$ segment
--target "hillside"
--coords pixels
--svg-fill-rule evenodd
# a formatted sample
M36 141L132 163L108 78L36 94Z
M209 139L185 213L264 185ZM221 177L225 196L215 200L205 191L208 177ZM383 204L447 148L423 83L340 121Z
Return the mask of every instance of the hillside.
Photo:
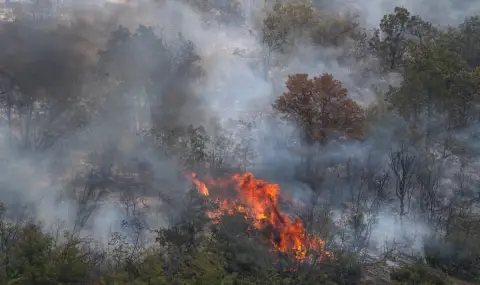
M66 1L15 1L0 18L0 280L0 285L198 285L399 284L415 285L480 284L480 140L480 6L474 1L439 1L438 7L424 1L286 1L214 0ZM437 14L440 5L445 11L444 17Z

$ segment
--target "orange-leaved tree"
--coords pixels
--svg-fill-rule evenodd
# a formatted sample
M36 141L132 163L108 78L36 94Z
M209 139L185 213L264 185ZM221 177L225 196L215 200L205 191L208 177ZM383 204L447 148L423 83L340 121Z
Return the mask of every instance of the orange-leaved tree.
M273 108L281 114L284 119L300 125L303 129L305 137L305 141L310 144L317 142L324 142L329 134L340 133L349 138L356 139L362 139L364 134L363 129L365 118L364 111L359 104L348 97L348 90L342 86L341 82L337 80L330 74L324 74L318 77L308 78L308 74L297 74L290 75L286 83L287 91L280 96L273 105Z

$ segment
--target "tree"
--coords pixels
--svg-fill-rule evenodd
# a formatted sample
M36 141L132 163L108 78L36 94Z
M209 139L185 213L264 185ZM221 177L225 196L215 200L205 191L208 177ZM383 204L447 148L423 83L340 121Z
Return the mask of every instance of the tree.
M410 150L405 147L399 148L401 149L391 151L389 157L389 164L392 172L395 179L395 193L399 201L399 212L400 216L406 215L405 208L406 199L410 200L412 193L413 186L414 182L414 173L416 172L417 164L417 158Z
M468 66L458 53L452 51L441 42L431 42L431 43L409 49L408 61L403 72L404 80L400 87L391 89L387 97L393 108L397 110L403 117L418 122L423 114L429 122L437 114L447 114L448 120L447 127L457 128L465 126L477 117L474 102L478 102L479 83L480 73Z
M288 91L281 95L273 104L273 108L280 116L284 120L299 126L301 137L299 146L309 149L313 146L320 144L325 144L336 135L341 139L362 139L364 135L364 124L365 118L363 109L356 102L349 98L347 89L342 87L341 83L331 75L327 74L309 79L307 74L296 74L289 77L286 85ZM320 185L323 180L322 168L315 160L315 154L308 152L303 152L304 163L297 170L297 178L307 184L315 191L321 191Z
M462 57L472 68L477 68L480 64L480 57L478 51L480 48L480 16L473 16L464 20L464 21L458 28L451 31L447 34L449 38L451 44L451 48L455 49Z
M268 47L270 51L288 51L294 44L304 41L311 42L317 45L326 46L342 46L349 38L356 39L362 34L355 16L349 14L341 15L328 10L323 11L315 7L310 2L296 1L292 3L277 4L264 20L262 29L263 41Z
M112 33L105 50L101 51L97 68L100 74L105 74L115 82L116 90L109 95L117 100L118 92L124 96L121 101L121 105L114 109L116 113L121 108L129 108L131 100L135 105L142 99L149 103L150 112L153 125L159 130L169 131L178 127L182 127L184 122L179 120L178 112L188 103L194 105L194 101L199 99L191 95L188 83L200 78L203 73L198 64L200 58L195 51L195 46L180 34L171 46L167 45L152 27L140 25L133 34L126 27L120 27ZM139 111L134 116L140 117ZM133 122L138 119L128 121Z
M193 188L185 194L181 202L187 202L176 206L172 211L177 212L171 218L171 227L158 230L157 242L166 249L167 253L171 259L168 265L169 267L168 271L176 272L185 254L192 254L198 250L205 237L205 233L209 219L207 216L208 204L204 197L197 190Z
M16 102L15 97L18 97L18 90L19 88L15 81L13 74L7 70L2 69L0 72L0 100L1 104L5 107L8 127L9 133L9 142L12 143L12 120L13 122L12 116L16 106Z
M309 35L309 33L314 26L318 24L318 11L309 4L300 3L278 4L274 6L273 12L268 15L263 22L262 33L263 42L268 47L269 51L286 51L299 40Z
M424 245L424 253L427 264L434 268L437 268L450 275L463 280L475 283L480 281L480 257L479 234L478 228L479 224L478 217L469 213L465 215L463 213L455 217L454 224L447 234L439 232L435 236L429 237Z
M85 100L83 92L83 83L91 67L90 52L94 49L92 44L87 40L72 33L76 28L74 24L71 28L61 27L47 31L23 22L14 22L4 26L0 33L0 40L5 43L0 54L0 64L3 78L9 77L13 90L2 95L2 100L6 107L16 120L21 122L24 126L20 133L20 146L30 150L44 150L50 147L67 129L72 130L84 124L87 119L80 104ZM12 115L8 120L12 121Z
M319 142L325 142L327 136L336 132L340 132L345 134L349 138L359 139L363 137L363 124L365 120L364 112L360 105L348 97L348 90L341 85L340 81L334 79L332 75L327 74L309 79L307 74L296 74L289 77L286 84L288 91L280 96L274 103L273 108L286 120L298 124L303 130L305 142L310 145Z
M393 14L388 14L383 17L381 21L379 30L375 30L374 34L369 43L369 49L381 62L388 70L393 70L403 67L408 46L412 43L423 44L435 36L436 31L430 23L423 20L418 16L412 16L407 9L399 7L395 7Z
M436 158L434 154L427 153L420 157L417 170L415 174L418 185L418 193L416 197L421 212L426 214L427 221L432 222L436 221L438 219L439 209L441 205L440 195L440 186L441 178L444 174L444 160Z
M91 268L87 261L88 254L84 254L80 249L81 242L74 238L65 236L66 242L57 245L52 235L42 234L40 226L32 223L28 223L18 227L15 231L9 230L5 233L15 233L15 235L6 236L2 236L2 242L11 246L3 249L2 257L7 257L4 260L6 284L15 284L22 285L26 284L39 285L50 285L64 284L66 285L83 284L87 281L88 273ZM14 241L5 240L5 238L15 238ZM11 228L16 225L8 225Z
M244 18L242 3L238 0L226 1L204 0L183 0L188 4L204 13L205 15L215 19L222 23L236 23L241 22Z
M347 44L350 39L354 41L361 40L364 36L364 32L361 28L356 15L349 14L341 15L335 13L331 15L331 11L325 11L321 14L321 18L318 23L318 24L314 26L311 32L311 37L314 44L322 46L327 46L342 47Z
M227 262L226 269L230 272L237 272L242 276L255 276L267 279L267 270L272 267L274 263L274 256L268 252L270 248L265 239L268 235L250 226L252 221L246 218L241 214L225 215L220 218L218 223L213 229L213 234L218 245L224 254Z

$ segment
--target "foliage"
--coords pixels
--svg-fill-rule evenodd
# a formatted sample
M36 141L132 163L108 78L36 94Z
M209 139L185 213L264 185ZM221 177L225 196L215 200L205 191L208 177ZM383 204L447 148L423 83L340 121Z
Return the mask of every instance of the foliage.
M342 15L336 14L332 15L330 11L322 11L315 7L309 2L296 1L282 4L276 4L273 9L264 20L262 29L263 41L266 46L272 51L288 51L293 46L298 43L307 42L322 46L333 46L340 47L352 39L360 39L362 32L356 19L351 15Z
M477 52L480 43L478 39L479 39L480 27L480 20L479 16L473 16L465 19L463 23L457 27L452 27L445 31L441 39L448 46L450 50L454 51L461 56L464 61L468 63L470 67L474 68L478 67L480 63L480 59Z
M177 272L173 282L186 285L195 284L222 284L227 285L234 284L235 275L228 274L225 269L225 261L221 253L214 248L203 248L192 255L183 259Z
M81 242L65 234L66 241L59 245L52 236L42 233L39 225L31 223L23 225L10 224L2 217L0 229L0 237L2 246L0 254L0 258L2 265L1 279L4 284L20 285L27 284L35 285L80 284L84 284L89 280L90 266L87 259L84 258L81 247Z
M239 0L227 1L201 0L184 0L185 2L209 16L212 17L222 23L232 23L237 24L243 20L242 8L242 4Z
M442 270L450 275L463 280L475 282L480 282L480 247L478 243L478 239L468 239L452 236L442 239L430 239L424 246L425 257L428 264L433 267Z
M380 24L380 29L376 30L369 42L370 51L376 56L387 69L392 70L403 67L407 54L407 50L410 44L422 44L431 40L436 34L436 29L428 22L426 22L417 16L412 16L407 9L400 7L396 7L393 14L388 14L383 17Z
M230 272L241 272L247 276L254 276L268 279L268 273L275 261L275 256L268 253L269 248L261 237L269 236L264 233L249 228L249 221L240 215L236 215L230 216L228 215L221 218L221 222L213 229L214 236L218 242L219 248L223 250L227 263L226 269Z
M3 25L0 34L0 41L5 43L0 54L0 63L3 81L0 94L1 107L6 109L8 123L12 140L17 141L23 149L37 151L41 151L50 148L58 138L66 134L68 130L72 131L85 125L89 118L86 108L87 104L83 91L81 82L87 79L93 64L90 60L89 55L94 49L93 45L88 40L67 33L61 28L45 30L21 21ZM11 127L22 120L25 125L24 129L16 138Z
M404 285L447 285L452 284L446 275L439 271L431 268L423 264L413 264L411 265L406 265L402 267L395 269L391 274L391 279L393 282L393 284Z
M189 87L185 82L194 81L203 75L203 71L197 63L200 59L192 42L186 40L180 33L170 46L166 44L162 37L158 35L153 28L140 25L135 32L131 33L129 29L121 26L113 32L106 45L106 49L100 51L97 70L100 74L105 74L109 80L113 81L114 88L107 98L110 104L105 104L105 108L112 108L112 103L116 104L116 111L127 108L133 98L143 98L150 102L150 114L154 127L168 131L179 129L177 114L177 109L181 109L188 99L192 100L196 99L191 94ZM123 102L117 98L116 94L122 94L124 98ZM145 91L139 94L138 90ZM166 104L170 107L165 108Z
M404 70L404 81L400 87L392 89L389 96L390 103L404 116L419 116L424 113L430 118L436 113L447 113L451 127L462 127L477 118L475 105L478 100L479 85L476 71L469 67L467 63L463 61L459 54L451 51L441 44L441 43L432 43L410 49L409 58Z
M310 4L296 3L291 3L287 4L279 4L275 5L273 12L268 15L264 21L263 30L263 42L268 46L270 50L277 50L284 51L295 44L296 40L300 39L302 35L309 31L310 28L318 23L318 12Z
M303 128L306 140L310 144L316 142L325 140L327 136L335 132L341 132L352 138L362 138L363 134L364 111L356 102L347 97L348 93L347 89L342 87L341 83L331 75L327 74L309 79L307 74L296 74L289 77L286 86L288 91L278 98L273 106L282 116L286 120L293 122L299 125Z
M328 12L324 12L318 24L312 29L311 34L312 42L317 45L329 47L330 46L338 47L340 48L346 46L352 42L354 43L363 39L364 35L364 31L361 29L356 16L351 14L339 15L329 15Z
M184 199L185 205L182 205L182 208L174 210L179 212L178 216L172 219L170 228L160 230L157 240L164 248L175 250L176 253L193 252L202 243L205 227L209 220L206 214L208 210L207 200L198 193L196 189L192 189L185 195Z
M317 266L312 268L306 267L299 269L298 273L301 284L307 284L312 285L320 283L323 284L336 284L340 285L355 284L360 284L363 274L361 266L357 257L352 254L339 251L335 259L327 260Z

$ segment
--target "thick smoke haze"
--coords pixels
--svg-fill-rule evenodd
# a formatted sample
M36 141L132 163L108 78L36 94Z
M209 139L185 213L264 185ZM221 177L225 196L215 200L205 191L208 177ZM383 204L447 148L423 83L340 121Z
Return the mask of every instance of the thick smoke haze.
M158 193L179 198L191 185L182 174L182 167L176 158L158 153L152 146L147 146L138 133L153 126L152 113L156 111L161 125L184 125L203 126L210 135L221 129L231 132L231 140L237 144L252 138L252 150L257 154L248 170L279 183L284 191L305 205L316 199L330 200L336 208L346 197L313 197L311 186L297 180L296 170L307 152L316 157L318 165L326 167L336 162L354 161L372 169L386 167L388 150L400 145L403 134L402 123L394 117L384 121L375 128L370 139L360 143L330 144L320 150L299 148L298 126L281 123L270 118L254 120L254 126L246 131L231 124L230 120L251 119L253 115L269 112L274 101L285 89L285 82L289 74L306 73L315 76L330 72L349 89L351 97L367 108L376 99L378 87L386 90L389 84L397 84L402 80L397 73L390 77L364 76L361 63L338 60L345 51L340 47L320 47L304 43L284 55L271 53L273 63L265 73L264 47L258 32L252 31L265 14L259 5L241 2L245 21L224 23L182 1L63 1L43 26L34 27L41 32L31 34L33 24L26 20L4 24L0 28L0 41L5 43L0 51L1 68L20 74L23 82L1 82L10 86L21 85L31 89L24 90L41 99L48 92L62 95L58 109L66 109L36 125L38 133L26 131L28 118L16 113L12 115L18 125L10 129L7 124L0 129L0 157L5 162L0 165L0 200L6 203L11 219L24 219L25 209L33 209L28 215L51 226L61 220L68 229L82 228L80 233L93 236L99 241L105 243L113 231L128 232L121 222L137 219L146 221L142 228L153 229L168 225L166 205L158 200ZM367 29L377 27L383 15L392 12L395 6L403 6L436 24L456 25L480 9L478 1L427 1L402 0L362 1L337 0L333 1L314 1L315 5L339 12L346 11L358 13L360 22ZM166 50L132 44L128 47L135 52L135 57L120 56L121 60L105 63L104 73L96 70L102 50L108 50L110 36L119 26L127 28L132 36L140 25L151 28L160 37ZM410 221L400 222L391 209L383 208L371 234L377 245L399 239L399 234L419 236L413 243L416 250L421 248L420 241L430 230L428 226ZM48 124L59 137L45 152L25 152L13 150L12 141L31 142L40 141L41 131ZM185 75L182 67L189 45L185 43L190 41L198 57L194 62L196 76ZM358 187L342 180L335 174L326 173L323 186L332 189L348 189ZM146 177L130 175L132 161L150 165ZM111 186L102 186L103 178L120 173L128 178ZM162 62L164 69L155 71L157 78L144 80L145 74L154 69L152 62ZM146 88L156 89L156 101L148 97ZM132 181L148 184L144 187L128 186ZM87 188L93 184L104 190L89 192ZM128 91L120 90L120 81L128 83ZM84 117L83 108L93 110L88 118ZM114 169L113 173L102 173L108 169ZM27 145L31 149L45 147ZM15 96L24 96L17 90ZM173 207L181 208L180 202Z

